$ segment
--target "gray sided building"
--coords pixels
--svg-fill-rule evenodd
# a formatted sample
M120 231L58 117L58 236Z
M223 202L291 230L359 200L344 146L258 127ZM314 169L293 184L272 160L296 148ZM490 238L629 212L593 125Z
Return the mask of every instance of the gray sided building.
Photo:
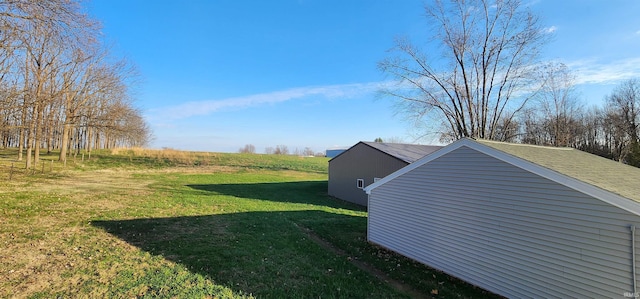
M443 147L440 146L432 146L412 144L384 143L374 142L360 142L340 154L329 161L329 165L328 194L337 198L365 206L367 205L367 194L362 190L367 186L373 183L375 180L380 179L433 152Z
M635 228L640 226L640 169L629 166L570 148L556 148L463 139L417 161L364 189L369 195L368 218L368 240L483 288L509 298L613 298L636 297L640 288L639 281L640 244Z

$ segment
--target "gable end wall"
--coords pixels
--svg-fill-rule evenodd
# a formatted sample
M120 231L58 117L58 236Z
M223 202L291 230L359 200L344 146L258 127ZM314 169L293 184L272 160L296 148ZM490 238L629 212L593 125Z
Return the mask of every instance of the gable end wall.
M364 179L365 186L372 184L374 179L384 177L409 164L371 147L363 143L360 143L329 162L328 194L343 200L366 206L368 197L364 190L356 188L356 180L360 178Z
M368 237L370 241L503 296L523 298L532 297L622 297L625 292L632 292L631 240L630 225L640 225L640 217L591 197L466 147L462 147L398 177L372 190L369 198Z

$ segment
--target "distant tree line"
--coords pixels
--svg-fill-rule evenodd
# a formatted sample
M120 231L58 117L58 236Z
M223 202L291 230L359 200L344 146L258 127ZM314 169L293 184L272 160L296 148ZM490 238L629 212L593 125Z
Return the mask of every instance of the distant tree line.
M563 83L555 87L546 89L537 108L532 108L519 119L513 122L512 126L513 134L506 132L504 140L532 144L571 147L632 165L640 167L640 80L632 79L622 83L607 97L603 106L587 108L573 92L573 85Z
M380 137L375 138L374 141L374 142L383 143L405 143L405 142L401 137L393 136L394 137L389 137L384 139Z
M255 153L255 146L251 144L246 144L245 146L239 149L239 153L248 153L252 154Z
M307 156L324 156L325 154L320 152L316 153L309 147L305 147L305 148L301 150L297 148L290 152L288 147L285 145L278 145L275 147L265 147L265 154L284 155ZM248 153L252 154L256 152L255 146L251 144L247 144L238 150L239 153Z
M137 77L134 69L124 60L114 59L100 40L99 25L83 12L79 2L72 0L50 0L44 1L22 0L0 0L0 106L0 143L2 147L19 147L18 160L26 159L27 169L39 161L40 150L60 149L60 160L64 161L69 152L123 146L143 146L149 141L151 133L139 110L135 108L131 94L131 85ZM22 155L26 149L26 157Z

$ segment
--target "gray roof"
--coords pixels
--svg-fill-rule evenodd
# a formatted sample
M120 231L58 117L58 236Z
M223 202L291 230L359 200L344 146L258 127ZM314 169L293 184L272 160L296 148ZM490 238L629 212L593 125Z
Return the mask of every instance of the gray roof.
M425 156L426 155L436 151L443 147L441 146L422 145L416 144L386 143L373 142L360 142L374 148L378 150L408 163L412 163Z
M477 142L519 158L525 160L567 176L635 201L640 203L640 168L629 166L624 164L571 148L563 148L539 146L498 142L482 140L476 140Z

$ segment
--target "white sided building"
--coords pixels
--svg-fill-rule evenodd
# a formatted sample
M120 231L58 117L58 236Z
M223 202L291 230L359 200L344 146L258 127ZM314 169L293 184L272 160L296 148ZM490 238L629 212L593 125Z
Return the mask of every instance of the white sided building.
M638 295L640 253L635 228L640 228L640 169L573 149L557 148L462 139L415 162L364 188L368 195L368 240L492 292L511 298L621 298Z

